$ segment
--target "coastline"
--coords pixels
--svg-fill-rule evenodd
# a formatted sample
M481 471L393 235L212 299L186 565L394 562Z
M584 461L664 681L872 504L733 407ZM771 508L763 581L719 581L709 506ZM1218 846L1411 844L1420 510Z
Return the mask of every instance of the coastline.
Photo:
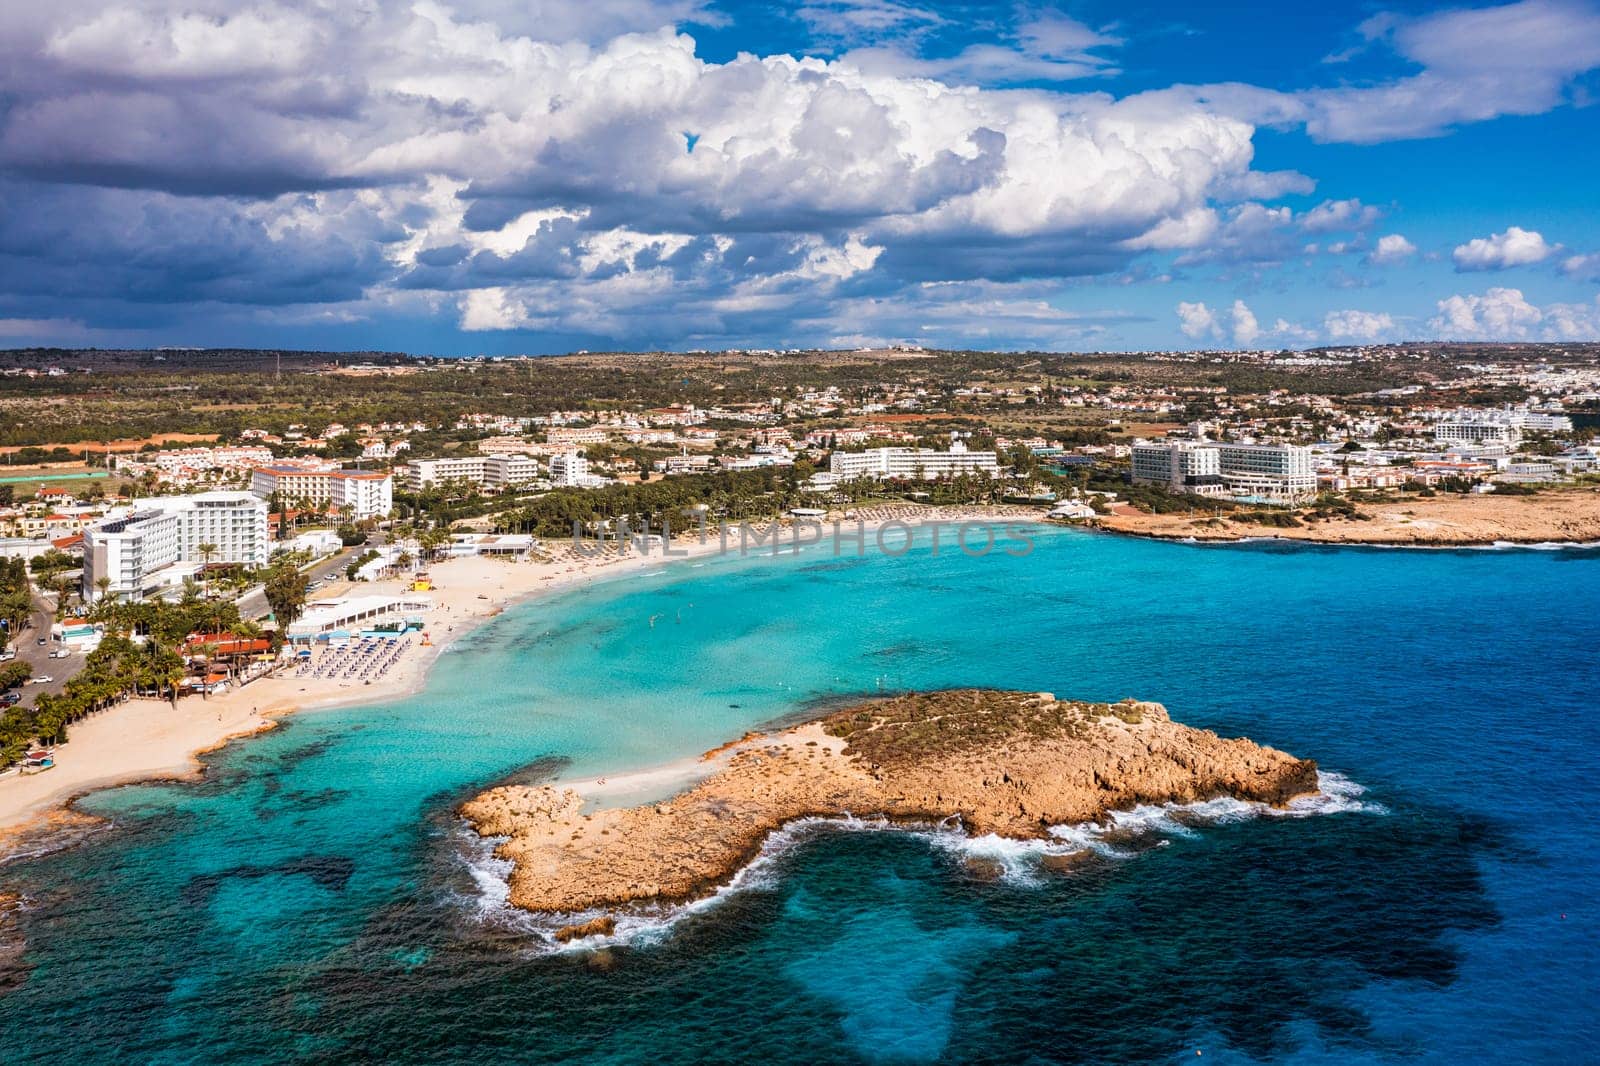
M1178 542L1219 543L1270 540L1350 546L1434 548L1490 548L1500 546L1545 546L1584 547L1600 543L1600 489L1551 490L1534 496L1443 496L1358 504L1357 511L1363 519L1334 518L1306 521L1301 526L1285 527L1239 521L1225 512L1218 515L1132 513L1100 516L1092 520L1092 528L1119 535Z
M599 581L619 578L721 553L721 541L713 534L703 544L696 535L674 538L671 557L655 552L583 556L564 539L552 558L513 561L479 557L451 559L429 564L434 605L424 619L431 645L409 649L387 679L373 683L292 677L286 671L209 698L187 696L174 707L163 700L133 698L72 725L67 743L59 746L56 768L25 777L13 772L0 776L0 863L35 852L42 837L53 837L68 829L73 840L102 821L77 809L76 801L97 791L146 782L200 780L206 769L200 757L271 729L287 715L404 698L423 690L431 666L447 648L508 608ZM869 535L889 524L997 520L1040 522L1043 512L1018 506L938 508L919 504L861 508L856 515ZM398 594L410 579L391 578L384 581L331 586L321 596ZM751 555L767 555L768 549L752 548Z
M528 912L570 915L576 924L556 933L557 941L587 935L581 919L635 905L677 904L716 894L755 859L772 835L799 821L866 816L898 824L943 824L955 818L969 835L1020 841L1048 841L1055 826L1086 824L1142 805L1189 804L1224 798L1279 807L1320 790L1316 763L1240 738L1229 739L1172 721L1161 704L1128 700L1113 704L1058 699L1050 693L955 689L872 699L779 732L752 735L706 754L693 785L662 800L590 809L599 782L496 786L467 801L459 809L480 837L495 841L495 857L512 863L509 903ZM677 765L618 780L618 792L675 775Z

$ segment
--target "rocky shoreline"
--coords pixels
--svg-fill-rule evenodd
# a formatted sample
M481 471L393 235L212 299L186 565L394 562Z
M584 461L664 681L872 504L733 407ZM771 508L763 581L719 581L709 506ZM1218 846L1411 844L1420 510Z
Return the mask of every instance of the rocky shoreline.
M534 912L587 914L639 903L687 901L713 892L756 856L769 834L800 818L852 815L918 823L958 818L969 833L1028 839L1044 837L1054 825L1082 823L1140 804L1189 803L1225 796L1277 805L1318 790L1316 764L1243 739L1227 739L1173 722L1160 704L1130 701L1113 704L1058 700L1048 693L954 690L869 701L785 731L747 738L717 756L721 767L673 799L641 806L587 811L581 793L555 786L508 786L489 790L464 804L460 811L482 837L502 838L495 853L512 863L510 902Z

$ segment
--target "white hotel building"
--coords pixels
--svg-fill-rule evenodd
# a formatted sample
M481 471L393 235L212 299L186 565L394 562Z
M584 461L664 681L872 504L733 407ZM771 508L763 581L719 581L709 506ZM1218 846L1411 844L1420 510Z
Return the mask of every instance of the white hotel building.
M252 474L251 491L264 499L276 493L287 507L299 501L335 506L345 516L357 519L386 516L393 510L393 479L388 473L377 471L311 468L292 466L268 466L255 469Z
M111 582L104 595L134 601L182 585L183 579L197 572L205 563L238 563L253 567L264 566L268 561L269 543L266 501L252 493L240 491L217 491L190 496L153 498L139 502L135 509L84 529L82 591L86 602L100 597L99 580L104 577ZM214 553L203 558L200 545L214 545Z
M1134 482L1162 484L1172 491L1215 496L1228 495L1278 503L1292 503L1314 497L1318 486L1310 447L1272 444L1233 444L1181 441L1137 444L1132 447L1132 474Z
M454 481L464 481L498 491L527 484L537 479L540 471L537 460L527 455L498 453L411 460L406 466L406 485L411 492L418 492L429 486Z
M588 459L579 452L570 452L549 457L549 478L553 487L599 487L610 483L610 479L590 473Z
M1441 444L1498 444L1513 448L1520 443L1524 432L1569 433L1574 428L1570 418L1563 414L1530 410L1523 408L1506 407L1494 409L1462 408L1445 416L1434 428L1434 440Z
M829 473L837 480L849 480L859 478L932 480L966 474L981 474L993 478L1002 476L996 453L992 451L969 451L959 440L947 451L893 447L876 448L861 452L832 452Z

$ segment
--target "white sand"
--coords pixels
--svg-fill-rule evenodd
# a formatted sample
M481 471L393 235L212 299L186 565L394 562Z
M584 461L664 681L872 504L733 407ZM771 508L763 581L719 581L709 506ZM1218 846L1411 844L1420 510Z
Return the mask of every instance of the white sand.
M713 534L704 545L693 538L675 542L672 550L686 554L665 558L659 553L581 557L565 541L551 544L558 557L552 561L467 558L430 564L434 606L424 620L433 646L421 649L416 640L381 682L293 677L291 668L210 699L187 695L174 706L164 701L136 698L70 726L68 743L56 747L55 768L37 774L0 774L0 854L7 850L7 838L27 829L45 814L92 790L143 780L195 776L203 769L197 757L235 738L271 728L274 719L288 713L350 703L392 699L419 690L438 651L511 604L600 578L658 571L666 565L720 552L720 540ZM716 767L696 760L598 782L561 782L595 801L613 801L686 783ZM869 531L888 520L914 524L924 517L944 522L1002 517L1021 519L1038 515L1012 508L955 510L897 506L862 510L858 515ZM344 594L397 594L406 588L410 579L323 588L317 598L332 599ZM900 541L891 535L889 547L897 551Z

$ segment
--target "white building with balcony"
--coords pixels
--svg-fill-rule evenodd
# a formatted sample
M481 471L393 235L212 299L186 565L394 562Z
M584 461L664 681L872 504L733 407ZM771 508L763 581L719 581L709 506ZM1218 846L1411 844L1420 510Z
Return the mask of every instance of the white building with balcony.
M606 479L590 473L588 459L580 453L571 452L552 456L549 460L549 480L554 487L594 487L607 483Z
M993 478L1002 476L996 452L990 451L969 451L961 441L954 441L948 451L894 447L875 448L860 452L835 452L831 454L829 472L835 480L849 480L859 478L936 480L960 475L977 474Z
M103 595L135 601L177 586L207 563L235 563L258 568L268 562L269 544L266 501L252 493L240 491L216 491L191 496L151 498L84 530L82 591L86 602L101 598L100 579L110 582Z
M1133 480L1137 483L1160 484L1172 491L1214 496L1227 495L1277 503L1294 503L1316 495L1317 481L1310 447L1276 444L1225 444L1206 442L1170 441L1135 444L1131 451Z
M390 474L380 471L328 469L294 466L268 466L253 470L251 491L264 499L277 494L287 507L299 502L337 507L343 515L357 520L388 515L393 509L393 480Z
M409 491L418 492L430 486L456 481L501 491L530 483L539 477L538 460L524 454L493 453L420 459L409 462L406 468L406 481Z

